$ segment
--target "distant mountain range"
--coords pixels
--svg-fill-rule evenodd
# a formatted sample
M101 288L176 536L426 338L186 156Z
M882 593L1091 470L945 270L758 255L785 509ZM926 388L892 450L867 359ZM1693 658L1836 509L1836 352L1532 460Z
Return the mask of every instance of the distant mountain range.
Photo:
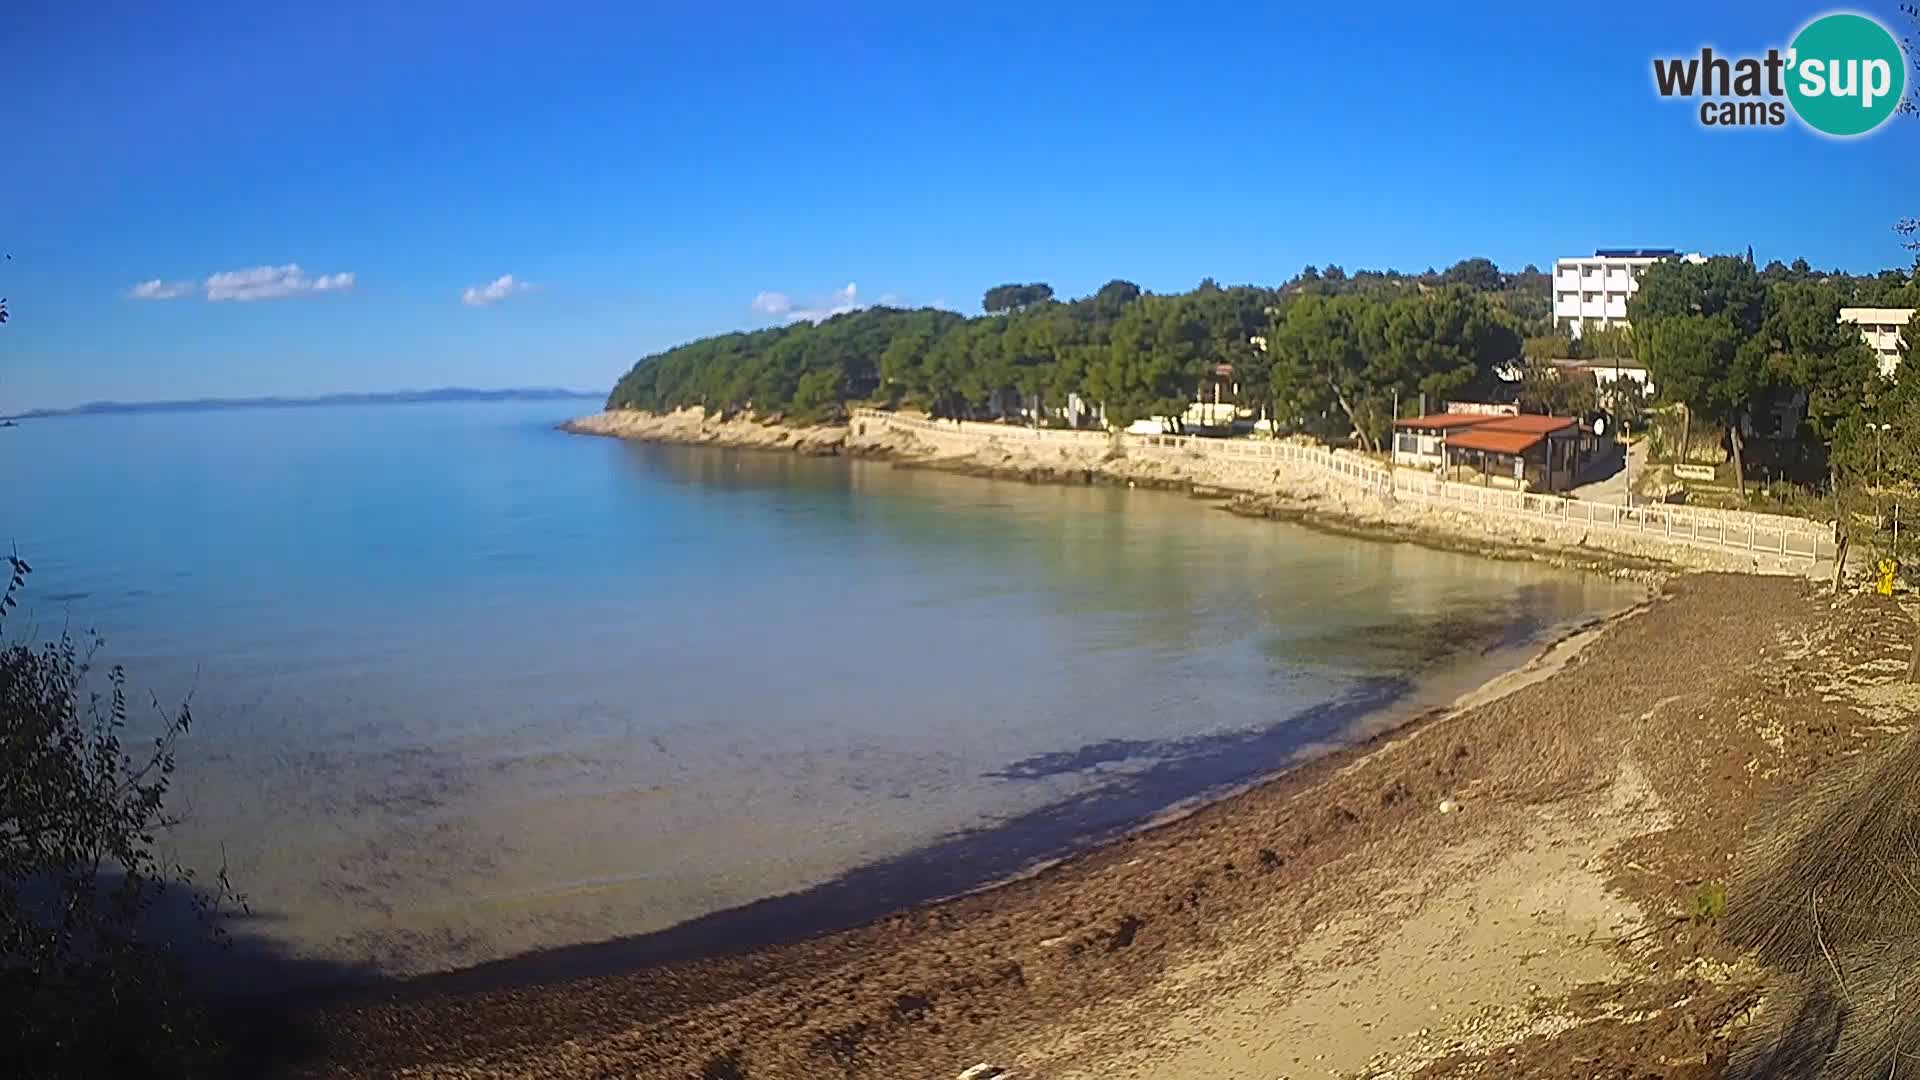
M517 388L488 390L452 387L448 388L370 393L340 393L309 397L207 398L146 402L99 401L65 409L40 409L0 417L4 419L30 419L54 417L261 408L440 402L537 401L604 397L604 393L554 388Z

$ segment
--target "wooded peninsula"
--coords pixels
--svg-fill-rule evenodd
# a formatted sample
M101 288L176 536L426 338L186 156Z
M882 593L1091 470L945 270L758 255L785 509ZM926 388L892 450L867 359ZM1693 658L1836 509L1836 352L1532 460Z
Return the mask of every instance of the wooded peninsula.
M1008 284L985 291L979 316L937 309L867 308L829 318L701 339L642 359L615 385L608 407L662 412L694 405L723 416L745 413L800 422L831 421L860 403L919 408L938 418L1011 418L1048 425L1121 427L1149 416L1178 420L1208 381L1229 370L1238 405L1270 420L1274 429L1378 449L1395 418L1419 402L1469 396L1518 371L1520 407L1532 412L1577 413L1601 406L1632 414L1654 402L1606 396L1549 362L1558 359L1618 360L1646 368L1663 402L1729 440L1738 465L1740 433L1782 396L1802 400L1799 430L1769 433L1827 455L1892 427L1920 434L1920 405L1903 363L1887 378L1854 328L1838 320L1841 307L1920 308L1920 265L1868 275L1814 270L1803 260L1756 267L1750 254L1652 265L1628 305L1630 326L1590 327L1578 338L1555 333L1549 275L1532 265L1512 274L1481 257L1422 274L1309 266L1283 284L1222 286L1209 278L1185 293L1155 294L1117 278L1085 297L1062 301L1046 283ZM1907 326L1906 341L1920 340L1920 327ZM1893 421L1902 412L1914 412L1914 424Z

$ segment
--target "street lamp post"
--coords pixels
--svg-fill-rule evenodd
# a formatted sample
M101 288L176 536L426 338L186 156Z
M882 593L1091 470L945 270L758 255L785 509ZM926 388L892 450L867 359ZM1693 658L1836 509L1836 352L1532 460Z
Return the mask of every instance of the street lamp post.
M1630 424L1623 419L1621 427L1623 454L1623 469L1625 477L1624 490L1624 505L1629 508L1632 506Z
M1875 487L1877 491L1884 491L1885 485L1883 470L1883 436L1892 429L1890 423L1873 425L1876 435ZM1892 545L1892 557L1897 561L1898 555L1898 502L1896 501L1894 512L1894 521Z
M1395 469L1398 451L1398 390L1396 386L1393 390L1393 421L1390 425L1389 434L1389 458L1388 463L1386 501L1390 503L1395 499Z

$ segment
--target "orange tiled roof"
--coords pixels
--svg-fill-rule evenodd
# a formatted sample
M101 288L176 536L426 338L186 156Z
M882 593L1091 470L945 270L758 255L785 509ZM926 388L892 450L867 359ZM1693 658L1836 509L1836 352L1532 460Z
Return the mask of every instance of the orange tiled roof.
M1445 430L1471 427L1498 420L1513 419L1509 416L1465 413L1439 413L1395 421L1395 427L1424 430Z
M1461 449L1515 455L1523 453L1546 438L1548 432L1513 431L1478 429L1470 429L1455 435L1449 434L1446 445L1450 449Z
M1522 414L1494 418L1494 422L1484 426L1483 430L1496 430L1506 432L1520 432L1541 433L1556 432L1565 428L1577 426L1580 422L1574 417L1531 414Z

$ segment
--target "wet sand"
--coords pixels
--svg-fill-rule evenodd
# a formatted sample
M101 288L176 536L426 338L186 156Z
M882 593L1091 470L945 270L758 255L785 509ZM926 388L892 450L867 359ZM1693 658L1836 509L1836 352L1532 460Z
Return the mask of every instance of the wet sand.
M1016 882L806 940L658 964L677 944L665 935L610 947L599 975L485 987L467 972L306 1009L295 1029L310 1038L293 1070L304 1075L546 1076L950 1078L983 1060L1030 1078L1083 1076L1588 1075L1631 1065L1635 1076L1710 1076L1765 982L1687 914L1699 889L1723 873L1748 818L1825 761L1881 737L1911 701L1900 676L1912 625L1892 602L1862 596L1838 605L1791 579L1714 575L1676 579L1658 601L1548 653L1539 667L1462 705Z

